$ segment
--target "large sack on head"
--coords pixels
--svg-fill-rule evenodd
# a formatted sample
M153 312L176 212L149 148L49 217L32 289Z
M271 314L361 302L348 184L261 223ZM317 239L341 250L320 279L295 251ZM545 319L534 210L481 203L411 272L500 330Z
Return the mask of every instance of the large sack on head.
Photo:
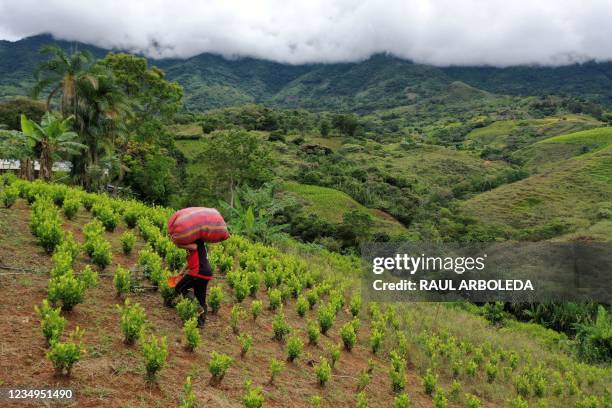
M213 243L223 241L229 238L229 233L225 222L219 211L213 208L197 207L191 207L182 209L174 213L168 222L168 231L171 238L175 244L184 245L190 244L201 238L204 242Z

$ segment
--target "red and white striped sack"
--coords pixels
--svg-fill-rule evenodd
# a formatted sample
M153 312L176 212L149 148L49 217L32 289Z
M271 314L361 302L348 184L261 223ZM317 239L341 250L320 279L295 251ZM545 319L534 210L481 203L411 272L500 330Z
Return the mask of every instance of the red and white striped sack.
M222 216L217 209L201 207L188 207L175 212L168 222L168 231L171 238L175 244L184 245L190 244L201 238L206 243L214 243L223 241L229 238L229 233L225 222Z

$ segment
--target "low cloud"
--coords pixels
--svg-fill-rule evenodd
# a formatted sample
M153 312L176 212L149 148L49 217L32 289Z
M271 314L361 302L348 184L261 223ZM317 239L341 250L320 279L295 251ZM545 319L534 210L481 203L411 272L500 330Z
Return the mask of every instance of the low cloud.
M107 48L117 48L144 53L152 57L188 57L204 52L218 53L227 57L248 56L289 63L357 61L384 52L423 63L438 65L486 65L503 66L523 64L559 65L590 60L612 60L612 3L608 0L367 0L260 0L127 0L83 1L65 0L0 0L0 38L12 40L41 33L49 33L61 39L82 41Z

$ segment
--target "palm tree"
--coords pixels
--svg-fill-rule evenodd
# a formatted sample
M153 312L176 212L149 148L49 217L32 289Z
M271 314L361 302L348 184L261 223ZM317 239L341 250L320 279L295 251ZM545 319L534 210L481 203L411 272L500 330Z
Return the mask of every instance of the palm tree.
M110 71L104 67L96 66L90 73L96 77L96 81L82 80L76 83L79 96L75 110L75 128L81 136L83 141L88 147L88 155L85 160L81 159L76 164L76 175L82 177L82 182L88 187L87 169L100 166L101 158L106 155L112 155L118 144L124 144L127 133L126 122L132 117L128 99L116 82L114 77Z
M47 112L42 119L40 125L35 122L28 119L25 115L21 115L21 122L22 132L36 145L39 152L40 176L47 181L51 178L53 163L57 155L62 153L67 154L76 154L87 147L82 144L75 141L78 139L78 134L70 130L74 118L71 116L65 119L63 119L53 113Z
M39 96L44 90L50 88L46 104L47 110L49 110L52 99L56 96L61 93L59 109L61 113L65 116L69 113L73 114L78 101L77 83L84 80L93 82L97 79L89 72L93 59L91 54L86 51L77 51L68 55L64 50L56 45L48 45L41 48L41 54L50 54L50 58L40 63L35 71L35 78L37 82L33 89L32 93L35 98Z

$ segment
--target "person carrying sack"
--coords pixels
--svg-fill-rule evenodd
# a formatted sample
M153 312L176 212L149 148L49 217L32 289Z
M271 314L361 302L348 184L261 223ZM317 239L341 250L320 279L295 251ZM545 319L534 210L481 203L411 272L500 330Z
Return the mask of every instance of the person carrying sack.
M208 282L213 279L212 269L209 263L205 244L202 239L198 239L194 243L185 245L176 245L187 250L187 263L186 267L187 271L176 285L175 290L177 294L189 297L195 296L200 305L200 311L198 317L198 326L203 327L206 321L207 309L206 298ZM193 289L193 295L190 296L189 289Z

